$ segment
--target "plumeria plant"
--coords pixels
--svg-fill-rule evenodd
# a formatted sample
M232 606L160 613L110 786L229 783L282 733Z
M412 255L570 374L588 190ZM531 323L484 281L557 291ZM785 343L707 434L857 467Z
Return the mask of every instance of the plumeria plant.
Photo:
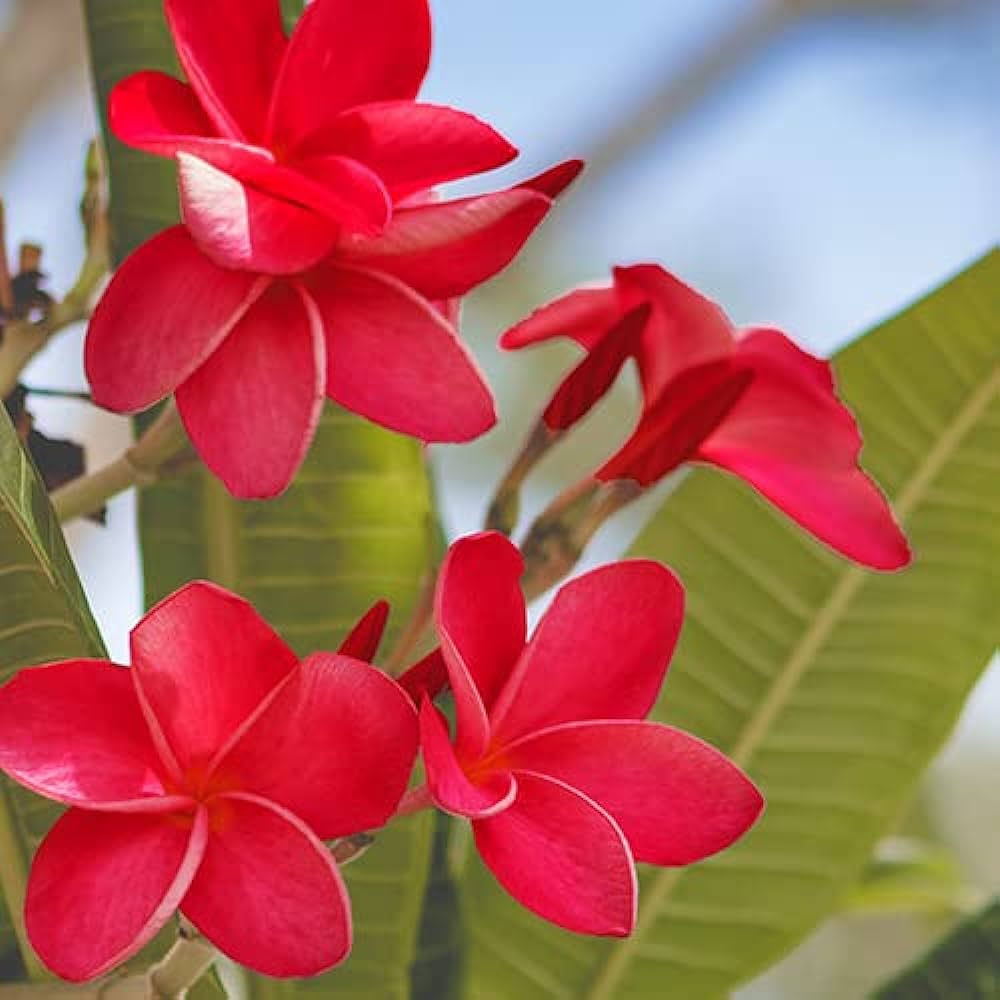
M433 885L481 863L508 905L573 935L615 939L648 932L647 896L659 902L667 884L655 875L722 858L767 823L769 772L749 767L755 733L715 746L695 722L665 723L673 692L667 676L685 628L685 579L659 560L638 555L576 574L587 544L606 521L665 478L692 464L710 464L745 481L827 566L845 567L838 602L862 581L905 568L911 560L910 543L876 481L861 466L862 434L828 364L776 328L736 328L721 308L656 262L616 266L610 283L583 287L542 306L499 337L511 351L569 337L581 350L489 501L481 533L435 546L429 497L420 562L401 570L392 548L409 544L391 514L369 531L364 511L380 499L319 491L340 476L427 486L421 446L472 441L498 420L489 387L461 333L461 298L509 266L584 166L571 160L500 191L451 199L440 186L502 167L518 155L507 138L467 111L418 98L432 52L428 0L313 0L286 22L279 0L142 0L143 30L173 46L177 70L103 61L104 0L89 2L95 71L106 93L106 153L92 154L84 203L88 254L75 290L57 298L16 299L4 254L0 383L12 393L27 362L63 325L90 314L83 356L93 404L137 416L135 444L108 467L91 470L51 492L59 520L94 514L123 489L139 489L150 609L131 631L130 666L110 663L88 620L55 524L31 538L40 573L74 611L67 648L9 655L0 693L0 770L47 813L24 883L0 876L29 989L112 997L182 997L189 989L268 997L266 979L325 976L336 967L368 964L344 996L464 996L457 955L419 988L418 937L432 953L441 921ZM612 456L593 456L593 473L561 491L518 536L522 484L634 362L642 397L632 429ZM179 215L142 242L123 235L118 199L156 199L164 160L176 187ZM383 946L364 936L393 906L414 906L401 981L377 980ZM367 605L339 589L338 541L362 532ZM189 523L203 517L219 554L186 570ZM671 996L669 982L643 993L622 985L616 965L585 996ZM704 689L731 710L745 696L704 676ZM487 909L485 896L449 897L452 917ZM15 870L7 813L0 809L0 864ZM527 604L559 584L529 637ZM286 546L291 573L262 570L269 552ZM323 443L339 421L353 437L339 454ZM481 982L469 996L517 996L506 984ZM915 508L917 486L895 493L904 516ZM315 995L340 995L340 968ZM410 837L410 855L389 854L394 837ZM294 620L274 590L296 592ZM168 521L161 501L172 494L180 518ZM97 295L113 247L119 264ZM96 162L110 162L110 199ZM762 588L781 568L755 569Z

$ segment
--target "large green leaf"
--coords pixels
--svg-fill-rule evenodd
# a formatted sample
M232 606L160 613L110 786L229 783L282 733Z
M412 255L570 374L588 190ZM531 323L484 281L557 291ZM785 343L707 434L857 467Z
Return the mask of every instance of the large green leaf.
M428 477L420 446L331 406L326 411L307 462L291 490L268 504L235 502L209 474L199 470L141 493L139 531L148 604L193 578L210 578L248 597L268 620L301 652L334 648L348 627L378 598L388 598L394 605L387 645L405 620L433 560L434 516ZM254 997L280 997L309 993L388 998L409 996L408 981L431 852L432 817L422 814L381 834L372 850L345 870L355 912L355 945L349 963L312 983L290 984L251 979L249 987ZM102 107L112 84L128 72L151 67L177 71L159 0L85 0L96 83ZM108 136L112 197L112 222L120 255L177 218L172 164L131 152ZM302 0L284 0L286 17L302 9Z
M23 451L5 410L0 406L0 682L6 681L19 667L68 658L102 656L105 652L43 485L31 461ZM4 895L0 904L0 960L3 964L2 979L15 972L19 963L12 959L18 950L28 971L35 973L40 969L24 937L21 910L30 855L60 810L53 804L0 777L0 886Z
M934 294L848 347L835 359L842 390L865 430L864 462L888 491L912 541L916 563L898 575L875 575L833 556L736 480L713 470L697 470L684 480L636 542L633 553L660 559L678 571L688 591L688 608L683 636L655 718L689 729L723 749L754 776L769 800L766 815L746 839L718 858L686 870L643 870L638 925L631 938L616 943L575 937L553 930L509 902L477 862L467 873L472 944L468 996L487 998L581 997L596 1000L673 996L687 1000L721 996L783 954L835 906L902 809L917 779L947 735L997 642L1000 559L1000 405L1000 253L992 253Z
M919 961L877 992L873 1000L1000 1000L1000 899L959 925Z

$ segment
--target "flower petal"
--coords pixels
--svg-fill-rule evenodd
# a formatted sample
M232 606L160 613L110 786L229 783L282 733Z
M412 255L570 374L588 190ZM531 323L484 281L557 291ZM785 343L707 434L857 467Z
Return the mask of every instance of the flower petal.
M215 776L232 786L260 795L291 810L325 840L382 826L392 814L405 790L417 752L417 718L411 701L394 681L373 667L345 656L317 653L308 657L252 719L215 767Z
M182 771L205 766L270 692L298 665L295 655L246 601L212 584L202 581L190 583L156 605L131 632L132 674L145 709L162 727L169 749Z
M71 809L58 820L35 855L27 888L25 919L29 939L44 963L61 978L84 982L108 972L148 943L176 910L198 869L206 844L207 818L203 809L187 817L143 814L117 814Z
M165 11L181 64L206 113L223 137L263 141L270 96L287 45L282 26L280 4L273 0L176 0L165 0Z
M911 560L907 543L883 494L857 464L862 441L852 415L834 394L831 374L819 371L819 361L804 353L777 331L757 331L740 340L738 359L753 371L754 379L749 389L714 433L700 446L698 457L741 476L802 527L847 557L878 570L895 570Z
M564 722L598 719L644 719L655 702L681 628L684 599L682 587L673 574L658 562L631 559L602 567L578 577L561 588L537 628L491 714L494 742L507 742L538 729Z
M526 611L520 581L524 568L524 561L517 547L498 532L484 532L458 540L452 545L441 567L435 601L435 620L441 635L446 635L465 663L488 713L523 650L526 637Z
M374 660L383 636L391 607L387 601L381 600L376 602L358 622L341 644L338 651L341 655L348 656L369 664Z
M85 348L86 370L96 404L117 412L135 412L145 409L169 394L207 358L265 289L268 282L256 275L220 269L198 250L184 226L176 226L154 237L129 256L115 274L95 310L89 326Z
M585 167L585 161L578 159L571 159L558 164L527 180L520 183L517 187L535 191L541 193L554 200L560 196L573 184L583 171Z
M180 908L208 940L233 960L263 974L276 977L313 976L345 959L351 947L351 921L349 899L338 869L326 847L300 818L275 804L254 796L233 794L212 801L212 828L202 864Z
M161 807L166 793L162 779L165 771L152 741L127 668L96 660L76 660L23 670L0 689L0 769L35 792L66 804L96 808Z
M389 272L429 299L446 299L463 295L504 269L513 259L552 207L552 199L531 190L513 189L507 191L446 202L397 209L384 235L374 238L353 237L344 241L338 249L338 257L345 262Z
M755 822L763 807L763 798L744 773L717 750L683 731L651 722L599 721L567 724L538 732L504 749L504 763L515 770L526 769L558 778L600 804L619 824L637 861L660 865L686 865L727 848Z
M415 704L419 706L425 693L432 701L449 685L448 668L439 646L429 653L400 676L397 681Z
M475 842L482 858L504 888L521 904L546 920L573 932L627 937L635 925L638 892L635 868L626 840L617 824L600 806L566 784L538 774L518 772L518 793L514 804L497 816L473 822Z
M640 371L647 405L652 404L668 383L685 369L726 359L732 355L734 348L734 328L720 307L657 265L646 264L614 269L614 277L623 307L627 309L648 301L655 307L645 332L640 358Z
M219 476L233 495L243 498L269 498L284 492L302 463L319 421L324 399L325 347L322 326L311 301L288 284L274 284L245 316L222 345L176 392L177 405L186 428L203 461Z
M297 273L312 266L329 253L336 242L339 230L334 222L310 208L243 182L202 159L182 152L177 154L181 212L184 222L201 251L216 264L224 268L280 275ZM277 175L286 180L291 172L270 168L266 175L272 179Z
M328 129L314 136L306 148L299 151L300 156L312 151L338 153L363 163L379 176L397 200L446 182L494 169L516 158L517 150L492 127L471 115L449 107L405 101L391 101L353 107L339 115Z
M621 319L623 313L616 290L612 286L577 289L536 310L527 318L502 335L500 345L503 349L513 350L561 336L569 336L589 351L600 342L615 323Z
M472 440L491 428L496 420L492 397L473 358L441 315L425 300L389 274L330 266L312 272L306 286L320 313L327 338L326 393L347 408L386 427L431 442Z
M445 718L425 694L420 708L420 724L421 742L426 770L428 787L436 804L451 814L476 819L492 816L506 809L514 800L517 788L516 782L509 771L495 771L482 776L476 783L465 774L453 748Z
M269 118L270 142L292 148L331 123L338 112L364 103L387 100L412 100L418 92L429 65L431 37L430 14L425 0L314 0L301 16L289 44L274 90Z

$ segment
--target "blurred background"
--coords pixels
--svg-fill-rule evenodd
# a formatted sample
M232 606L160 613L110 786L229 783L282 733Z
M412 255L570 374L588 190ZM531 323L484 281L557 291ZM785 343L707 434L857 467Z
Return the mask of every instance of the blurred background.
M498 334L532 308L576 283L606 277L611 264L656 260L722 303L736 322L778 325L814 352L826 354L951 275L996 242L1000 226L1000 4L966 0L498 0L434 0L437 45L425 99L469 109L494 124L525 152L516 164L462 191L500 187L568 156L585 156L591 168L509 273L467 302L464 329L497 394L502 418L499 429L472 445L433 454L449 529L453 536L479 527L489 492L574 355L564 344L503 356L494 348ZM97 131L77 0L0 0L0 182L11 246L28 239L44 246L43 266L55 291L69 287L83 252L76 213L85 147ZM955 852L965 902L1000 891L1000 723L1000 666L994 663L933 770L919 803L922 831ZM746 1000L859 997L938 931L947 914L918 918L855 911L827 924L779 967L740 993ZM132 499L127 495L110 503L107 526L76 522L67 532L93 606L112 653L126 656L128 629L141 611ZM574 440L549 458L529 484L527 515L614 450L634 419L635 389L624 379ZM30 406L43 433L84 441L91 466L114 458L129 441L128 423L77 401L34 398ZM81 328L62 334L26 373L31 387L83 390ZM606 528L587 558L592 563L619 555L657 500L655 495Z

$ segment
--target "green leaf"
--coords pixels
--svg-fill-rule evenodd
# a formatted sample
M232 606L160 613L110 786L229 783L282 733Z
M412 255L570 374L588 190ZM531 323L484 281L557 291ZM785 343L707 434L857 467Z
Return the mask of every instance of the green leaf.
M864 461L890 496L917 553L913 567L897 575L872 574L832 555L735 479L711 469L697 469L682 482L634 545L633 554L660 559L677 570L688 591L687 624L654 718L682 727L715 744L748 770L769 800L766 814L748 837L718 858L685 870L643 869L638 926L629 940L611 941L574 937L550 928L508 901L479 863L471 865L465 884L471 906L470 997L530 998L718 997L778 959L834 909L903 808L918 778L957 720L962 705L996 646L1000 587L1000 498L996 486L1000 462L1000 253L993 252L937 292L843 350L835 360L842 391L865 431Z
M1000 900L996 900L986 908L957 927L917 963L886 985L874 995L874 1000L950 1000L1000 1000Z
M104 656L104 648L43 485L33 464L23 451L5 410L0 406L0 683L7 681L20 667L69 658ZM4 894L0 909L0 957L5 973L16 973L19 963L12 960L19 950L22 965L34 975L41 969L25 938L21 914L30 856L61 809L3 777L0 781L0 885Z
M394 608L385 648L401 628L433 563L435 519L428 476L420 446L329 405L302 473L284 496L267 504L235 502L214 478L200 470L141 492L139 526L147 605L193 578L209 578L246 596L299 652L335 648L353 622L378 598L389 598ZM292 984L248 978L251 997L280 997L312 993L388 998L409 996L408 981L431 854L432 816L423 814L381 833L368 854L345 869L355 912L355 944L350 960L337 970L310 983ZM160 0L85 0L98 100L104 107L110 87L125 74L148 67L177 72ZM119 256L177 218L173 164L129 151L106 133L111 176L112 220ZM286 18L302 8L301 0L284 0Z

